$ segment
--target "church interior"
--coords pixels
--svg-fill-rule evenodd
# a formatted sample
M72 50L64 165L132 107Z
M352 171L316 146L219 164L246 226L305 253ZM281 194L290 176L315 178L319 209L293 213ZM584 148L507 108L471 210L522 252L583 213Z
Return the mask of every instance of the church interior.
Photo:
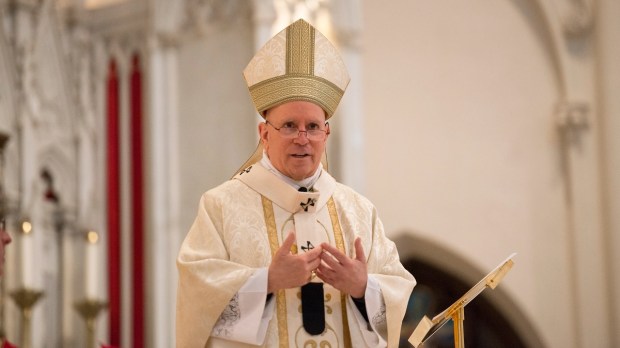
M402 326L400 347L411 347L407 340L422 317L441 312L510 254L515 253L514 265L498 287L484 292L465 308L464 334L467 347L620 347L620 181L620 2L613 0L382 1L351 0L0 0L0 217L13 242L6 246L4 274L0 281L0 336L18 347L175 347L176 256L194 217L201 194L230 178L256 147L259 117L254 109L241 72L257 50L273 35L301 17L319 29L340 50L352 80L332 120L327 148L330 174L372 201L405 266L417 279ZM424 347L453 347L453 328L449 322Z

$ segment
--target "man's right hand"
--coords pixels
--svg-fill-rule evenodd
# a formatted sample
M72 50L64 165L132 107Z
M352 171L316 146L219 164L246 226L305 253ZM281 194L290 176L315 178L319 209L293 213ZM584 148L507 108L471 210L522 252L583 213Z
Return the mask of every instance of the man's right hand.
M269 267L268 274L268 284L267 293L273 293L278 290L299 287L308 283L312 277L312 272L321 264L321 259L322 247L318 246L302 254L291 254L291 248L295 241L295 235L292 231L284 241L280 248L276 252Z

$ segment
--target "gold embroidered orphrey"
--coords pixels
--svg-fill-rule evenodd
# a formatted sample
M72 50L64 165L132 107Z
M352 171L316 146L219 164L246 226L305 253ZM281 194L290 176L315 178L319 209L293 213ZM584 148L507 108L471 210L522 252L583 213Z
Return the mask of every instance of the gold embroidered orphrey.
M279 344L281 348L288 348L288 333L286 299L284 290L278 290L276 297L276 310L278 322L278 328ZM273 203L263 195L261 195L263 209L268 235L272 258L279 248ZM329 198L327 205L334 233L335 243L338 250L344 253L346 252L344 242L335 204L333 198ZM348 348L352 347L350 334L348 324L346 305L346 295L341 292L341 304L344 340L344 347Z

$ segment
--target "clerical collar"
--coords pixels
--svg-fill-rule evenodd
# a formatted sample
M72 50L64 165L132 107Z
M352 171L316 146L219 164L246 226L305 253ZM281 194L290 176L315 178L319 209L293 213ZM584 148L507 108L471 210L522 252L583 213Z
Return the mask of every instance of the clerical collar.
M301 187L312 188L320 176L323 168L321 162L313 175L300 181L293 180L293 179L283 174L275 168L265 152L263 150L263 155L261 161L260 159L260 164L265 168L276 175L276 176L293 187L297 190Z

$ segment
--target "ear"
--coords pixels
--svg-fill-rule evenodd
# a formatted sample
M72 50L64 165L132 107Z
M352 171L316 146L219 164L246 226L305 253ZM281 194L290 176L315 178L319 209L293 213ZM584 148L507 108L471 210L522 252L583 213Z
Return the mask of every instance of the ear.
M265 149L267 148L268 138L268 134L267 125L265 122L261 122L258 126L258 130L261 143L262 142Z

